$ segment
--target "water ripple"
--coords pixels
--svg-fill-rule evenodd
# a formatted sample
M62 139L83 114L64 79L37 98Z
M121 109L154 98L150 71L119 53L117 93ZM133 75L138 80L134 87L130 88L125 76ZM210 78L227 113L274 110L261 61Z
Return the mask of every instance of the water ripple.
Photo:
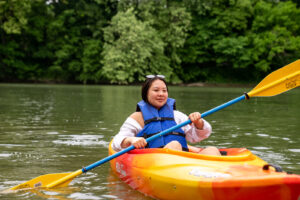
M297 153L300 153L300 149L288 149L289 151Z
M11 156L13 154L7 153L0 153L0 158L3 157L1 158L6 158Z
M105 136L101 135L59 135L60 139L58 140L54 140L53 143L58 144L70 145L79 146L83 146L100 145L108 148L109 142L102 140L101 139Z
M260 133L261 134L256 134L257 136L264 137L269 137L269 135L268 134L264 134Z
M90 193L81 193L77 192L72 194L68 197L73 199L77 199L92 200L90 199L94 200L103 199L103 198L96 196L95 196Z

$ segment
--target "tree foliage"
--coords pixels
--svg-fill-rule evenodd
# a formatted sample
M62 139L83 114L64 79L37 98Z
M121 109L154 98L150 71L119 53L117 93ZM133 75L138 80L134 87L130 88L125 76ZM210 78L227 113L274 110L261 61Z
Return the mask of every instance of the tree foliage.
M143 81L146 74L165 74L168 81L175 83L180 82L208 81L213 82L233 82L258 81L268 73L299 58L300 48L300 16L299 1L241 0L185 0L181 1L173 0L121 0L63 0L59 1L41 0L12 0L0 2L0 81L46 81L92 83L109 83L126 84Z
M1 12L0 19L1 24L0 22L1 29L3 29L6 33L13 34L19 34L21 33L21 29L25 27L27 23L27 16L26 16L30 11L31 7L30 0L22 0L24 1L16 0L11 0L9 1L0 1L0 14Z
M113 83L131 83L135 81L142 81L145 79L145 75L162 73L168 76L170 75L172 70L169 66L168 59L164 54L164 43L158 35L157 31L146 22L142 22L135 17L133 9L129 9L125 12L118 12L118 14L112 18L111 24L104 29L104 38L105 42L103 52L103 73L105 77Z
M297 59L299 54L299 26L297 22L299 19L299 10L294 3L289 1L285 2L273 3L268 1L234 0L229 1L225 0L217 1L194 1L194 4L188 4L193 17L192 30L182 53L184 60L185 81L196 80L200 78L212 81L228 81L259 80L267 73L281 66L283 66Z

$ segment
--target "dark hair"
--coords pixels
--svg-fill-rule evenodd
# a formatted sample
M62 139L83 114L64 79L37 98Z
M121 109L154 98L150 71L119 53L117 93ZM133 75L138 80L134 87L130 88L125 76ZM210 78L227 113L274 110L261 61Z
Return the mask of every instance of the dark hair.
M142 98L145 102L149 103L148 101L147 94L148 96L148 91L152 84L155 80L160 80L164 82L167 88L167 92L168 90L168 88L166 82L164 78L158 77L157 76L153 78L147 78L145 82L144 82L142 86L141 93Z

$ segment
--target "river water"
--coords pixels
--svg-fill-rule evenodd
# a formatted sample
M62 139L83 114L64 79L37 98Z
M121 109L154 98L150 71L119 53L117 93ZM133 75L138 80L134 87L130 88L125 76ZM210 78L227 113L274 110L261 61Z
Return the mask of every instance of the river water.
M140 99L140 86L97 86L63 85L23 84L0 84L0 192L4 190L44 174L67 172L73 172L91 164L107 156L107 150L109 142L118 131L121 125L128 115L135 111L136 104ZM214 145L221 148L240 147L245 147L269 163L280 165L284 170L300 174L300 89L298 88L274 97L261 97L243 101L206 117L213 127L213 134L207 139L195 145L200 146ZM123 183L111 173L109 164L107 163L75 178L68 187L50 190L35 190L13 193L0 193L0 199L60 199L64 200L87 199L104 199L145 200L150 199L133 190ZM237 97L241 96L245 92L249 92L252 88L188 87L170 86L169 91L169 96L177 100L177 109L185 113L197 111L204 112Z

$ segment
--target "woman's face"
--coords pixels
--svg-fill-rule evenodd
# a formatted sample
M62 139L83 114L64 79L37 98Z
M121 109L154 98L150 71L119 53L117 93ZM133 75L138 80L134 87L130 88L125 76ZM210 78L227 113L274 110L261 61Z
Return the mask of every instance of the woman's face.
M166 86L164 82L158 79L158 80L153 81L148 91L147 98L148 98L148 102L153 106L158 109L160 109L166 103L168 96L167 86Z

